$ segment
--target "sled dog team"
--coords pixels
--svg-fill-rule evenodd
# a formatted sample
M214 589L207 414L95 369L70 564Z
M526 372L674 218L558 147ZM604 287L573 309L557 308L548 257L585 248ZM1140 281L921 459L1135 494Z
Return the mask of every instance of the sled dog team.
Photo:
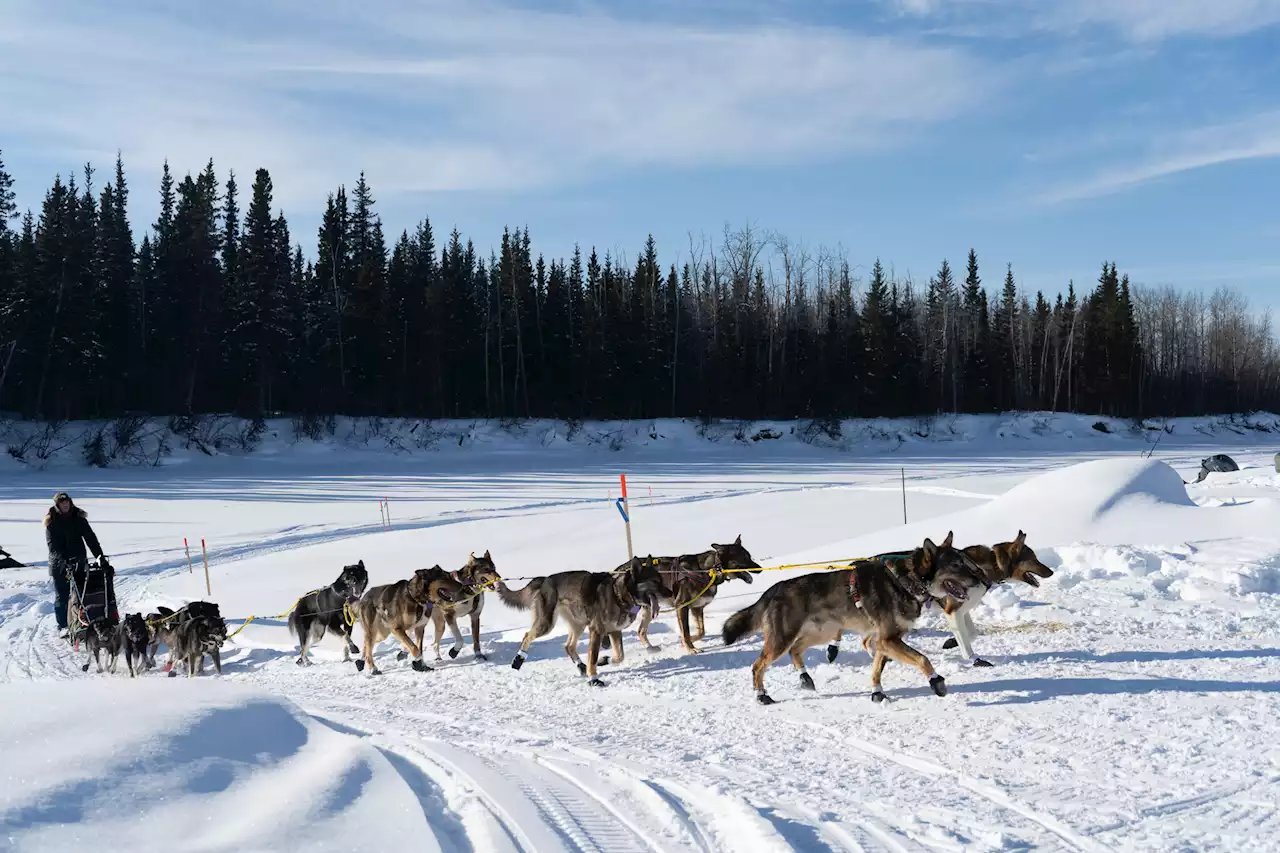
M414 671L432 670L423 660L426 627L432 625L435 660L441 660L440 643L447 627L455 641L447 654L454 659L465 645L457 620L469 616L473 654L483 661L479 637L486 590L494 588L505 605L532 613L532 621L510 666L519 671L533 641L549 633L561 619L569 628L564 650L592 686L603 686L597 667L624 661L622 634L638 617L637 638L651 651L646 629L663 607L675 608L681 643L686 653L698 653L695 642L705 637L704 611L723 584L737 579L749 585L761 570L739 538L729 544L715 544L702 553L672 557L637 557L609 572L568 571L534 579L516 592L506 587L488 550L452 573L439 566L416 570L412 578L370 588L364 561L345 567L332 585L302 595L287 621L299 644L298 666L310 666L309 648L332 630L344 643L344 662L357 653L356 669L381 674L373 658L376 645L392 635L403 646L396 659L410 658ZM920 671L937 695L946 696L946 685L927 657L902 639L935 604L945 616L953 635L942 647L958 647L974 666L991 666L973 652L975 629L969 613L993 585L1014 581L1034 586L1054 573L1035 556L1020 530L1013 542L955 548L951 532L939 545L928 539L908 553L882 554L838 570L823 570L782 581L724 623L722 637L726 647L753 633L763 632L763 649L752 667L753 688L761 705L774 703L764 687L765 670L784 655L789 655L804 690L816 689L802 659L806 649L826 644L828 662L836 660L844 632L856 633L872 657L872 701L885 701L880 676L891 659ZM171 649L170 661L185 662L188 676L202 670L206 653L221 673L218 649L227 635L216 605L195 601L176 613L163 607L146 618L129 616L123 624L140 637L129 640L134 650L143 642L146 666L154 666L155 649L162 642ZM589 635L586 662L578 654L582 633ZM353 626L362 626L363 648L353 642ZM612 655L600 655L607 639ZM97 657L91 634L90 653ZM150 628L144 643L141 628Z

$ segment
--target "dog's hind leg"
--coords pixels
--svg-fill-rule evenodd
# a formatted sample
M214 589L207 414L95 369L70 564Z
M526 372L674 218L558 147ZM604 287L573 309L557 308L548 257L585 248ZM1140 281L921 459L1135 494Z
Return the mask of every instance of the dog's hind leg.
M529 647L533 641L550 632L554 626L555 614L553 608L545 607L541 599L534 603L535 610L533 623L525 635L518 651L511 664L512 669L519 670L523 664Z
M816 687L804 664L803 654L813 643L810 637L801 636L789 649L789 653L794 669L798 672L802 689L816 691Z
M611 663L615 665L622 663L625 658L623 646L622 635L620 631L609 632L608 636L612 652L612 658L606 656L599 661L602 665Z
M366 626L363 639L363 654L362 658L356 661L356 667L358 672L368 668L370 676L381 675L382 673L377 667L374 661L374 649L378 641L366 622Z
M480 620L480 612L473 608L470 617L470 626L473 645L473 654L476 660L483 661L487 661L487 657L482 651L481 643Z
M770 626L766 624L764 645L759 656L752 666L752 679L758 702L764 706L776 703L767 693L764 686L764 674L768 667L786 653L791 643L779 639Z
M877 653L886 655L890 658L918 669L929 681L930 686L938 697L947 695L947 690L944 678L935 672L930 662L926 656L906 644L900 637L881 637L877 643Z
M873 690L871 697L872 701L878 703L885 701L887 697L884 693L881 686L881 679L884 668L888 660L888 656L877 650L873 656L873 661L871 677Z

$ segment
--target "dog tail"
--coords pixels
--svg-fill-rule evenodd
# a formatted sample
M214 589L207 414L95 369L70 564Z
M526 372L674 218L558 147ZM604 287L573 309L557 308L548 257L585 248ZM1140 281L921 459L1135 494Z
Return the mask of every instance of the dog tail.
M501 579L497 585L497 590L503 603L518 610L528 610L532 605L535 596L542 586L545 578L535 578L519 591L512 591Z
M746 635L760 631L762 627L768 600L772 597L766 594L749 607L737 612L727 619L723 626L722 638L725 645L731 645Z

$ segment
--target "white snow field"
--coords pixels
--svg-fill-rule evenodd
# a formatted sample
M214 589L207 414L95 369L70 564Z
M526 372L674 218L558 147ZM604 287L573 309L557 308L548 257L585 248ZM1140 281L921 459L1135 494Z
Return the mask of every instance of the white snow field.
M1026 419L968 419L954 441L704 441L662 422L654 430L680 438L634 442L613 453L603 444L487 442L411 454L278 442L246 457L175 453L162 467L95 471L66 463L44 473L6 462L0 498L0 544L31 567L0 571L0 850L332 850L553 851L1280 851L1280 481L1272 462L1280 436L1187 420L1165 435L1149 459L1149 440L1090 430L1093 419L1059 419L1048 434L1025 429ZM785 661L766 674L774 707L757 706L749 679L760 636L724 649L717 635L724 618L797 569L727 583L710 610L701 654L683 655L671 612L650 630L661 651L647 654L627 631L625 663L601 668L606 688L590 687L564 655L562 628L536 643L519 673L508 666L529 620L489 593L483 616L484 663L469 648L422 674L395 660L395 641L380 646L381 679L357 673L331 637L318 646L315 667L301 668L280 614L303 592L334 581L343 565L363 558L376 585L438 563L449 570L487 549L514 589L533 576L573 569L609 570L627 558L616 506L618 472L627 472L637 552L687 554L738 536L764 566L902 550L954 530L957 544L1006 542L1020 530L1055 575L1041 585L995 588L975 612L978 652L995 666L975 669L952 650L935 615L909 638L948 680L949 696L935 697L919 674L894 664L885 671L886 704L871 703L868 658L851 638L833 665L819 647L805 657L818 692L805 692ZM80 673L84 657L56 640L40 517L63 487L85 508L115 566L122 613L206 597L197 543L208 540L213 594L234 631L248 615L260 616L224 649L225 675L193 679ZM1190 486L1204 456L1227 451L1243 468ZM390 498L392 529L380 527L378 499ZM182 537L196 544L195 573L188 573ZM909 524L903 526L900 469L905 469Z

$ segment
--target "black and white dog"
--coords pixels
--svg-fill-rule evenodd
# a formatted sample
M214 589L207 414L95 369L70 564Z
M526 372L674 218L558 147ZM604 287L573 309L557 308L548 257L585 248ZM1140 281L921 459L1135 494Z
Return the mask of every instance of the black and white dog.
M96 663L98 672L102 673L104 669L100 655L105 652L108 660L108 668L114 675L121 646L121 639L118 629L118 623L109 617L103 617L92 621L86 630L85 635L86 650L91 658L82 667L82 672L88 672L91 663Z
M128 666L130 677L135 677L138 671L142 669L147 662L148 654L148 646L151 639L150 630L145 619L141 613L126 614L124 621L118 626L121 650L125 657Z
M300 652L296 662L300 666L312 665L309 656L310 647L321 640L329 630L344 639L343 662L348 662L352 653L359 655L360 651L351 638L353 626L347 623L345 612L348 607L353 608L360 600L368 585L368 573L362 560L356 564L345 566L336 581L327 587L307 593L299 601L289 617L288 624L290 629L298 638Z

